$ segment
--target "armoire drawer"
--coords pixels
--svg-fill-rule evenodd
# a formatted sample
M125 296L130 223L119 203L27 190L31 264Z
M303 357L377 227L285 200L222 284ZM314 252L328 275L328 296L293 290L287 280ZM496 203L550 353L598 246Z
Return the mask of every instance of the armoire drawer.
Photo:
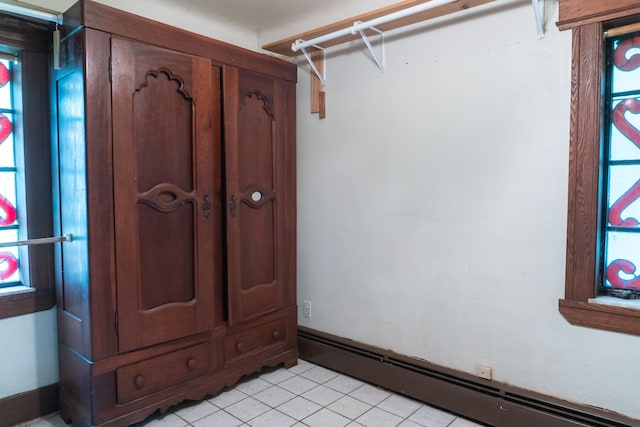
M210 343L204 343L179 350L120 368L116 370L117 384L117 403L125 403L140 397L146 396L154 392L198 376L208 371L210 358L209 353Z
M266 324L257 326L247 330L229 335L224 337L224 353L225 363L228 364L253 355L285 344L288 340L287 319L283 318L270 322Z

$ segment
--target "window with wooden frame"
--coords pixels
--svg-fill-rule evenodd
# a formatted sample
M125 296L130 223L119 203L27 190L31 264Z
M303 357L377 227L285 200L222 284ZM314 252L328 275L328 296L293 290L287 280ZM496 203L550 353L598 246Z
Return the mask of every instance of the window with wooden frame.
M0 118L0 148L10 152L0 154L0 233L6 233L0 240L24 240L51 236L53 227L52 214L52 191L49 86L49 57L52 29L49 25L8 15L0 14L0 55L3 59L0 68L0 83L5 93ZM0 249L0 318L4 318L49 309L55 304L53 248L49 245L35 246L6 247Z
M640 70L635 58L640 58L640 51L631 45L640 27L632 27L640 21L640 6L636 1L622 0L584 3L577 0L560 0L560 29L573 29L569 183L565 298L559 301L560 312L571 324L632 334L640 335L640 300L628 303L624 297L634 296L636 273L632 265L640 246L634 252L628 244L640 237L639 230L632 220L640 192L634 190L640 175L640 130L636 116L636 102L640 107L640 81L636 84L628 73Z

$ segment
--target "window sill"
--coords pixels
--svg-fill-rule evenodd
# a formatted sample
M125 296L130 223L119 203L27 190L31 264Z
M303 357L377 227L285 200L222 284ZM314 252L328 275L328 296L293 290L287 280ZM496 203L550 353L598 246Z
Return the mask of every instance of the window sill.
M0 289L0 319L5 318L32 313L49 309L55 305L55 295L53 290L35 290L37 289L21 286Z
M11 286L13 287L4 288L0 288L0 298L4 297L5 296L21 294L33 292L35 292L35 289L25 286Z
M617 301L615 305L603 296L596 299L592 298L587 301L580 301L563 299L559 301L559 311L566 318L568 322L574 325L582 326L636 335L640 335L640 302L623 300Z
M599 296L594 298L590 298L588 301L589 304L598 304L607 306L628 308L633 309L640 310L640 299L628 299L618 298L610 296Z

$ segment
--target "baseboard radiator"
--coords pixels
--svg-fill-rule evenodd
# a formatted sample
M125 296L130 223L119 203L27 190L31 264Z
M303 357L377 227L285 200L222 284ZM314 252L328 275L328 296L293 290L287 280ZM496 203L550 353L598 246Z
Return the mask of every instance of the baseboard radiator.
M405 356L300 326L298 335L300 358L384 388L486 425L501 427L558 427L581 426L614 427L640 427L640 421L600 409L578 405L497 382L480 379L471 375L441 367L422 360Z

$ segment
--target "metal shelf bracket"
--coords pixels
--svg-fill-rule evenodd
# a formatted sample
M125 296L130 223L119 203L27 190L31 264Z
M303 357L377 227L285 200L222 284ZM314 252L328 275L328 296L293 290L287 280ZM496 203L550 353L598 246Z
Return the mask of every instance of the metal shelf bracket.
M359 33L361 37L368 49L381 72L384 72L385 66L385 53L384 36L384 32L374 27L367 28L375 32L379 35L380 39L380 56L376 55L376 53L368 37L362 28L362 21L356 21L353 28L352 33Z
M299 47L296 49L300 50L311 67L312 70L321 82L324 87L326 84L326 70L325 49L317 45L312 45L313 48L317 49L321 52L322 56L322 72L319 71L306 47ZM304 43L304 40L296 40L293 45L294 46Z
M536 23L538 36L538 39L543 39L545 34L544 27L544 0L532 0L532 6L533 6Z

